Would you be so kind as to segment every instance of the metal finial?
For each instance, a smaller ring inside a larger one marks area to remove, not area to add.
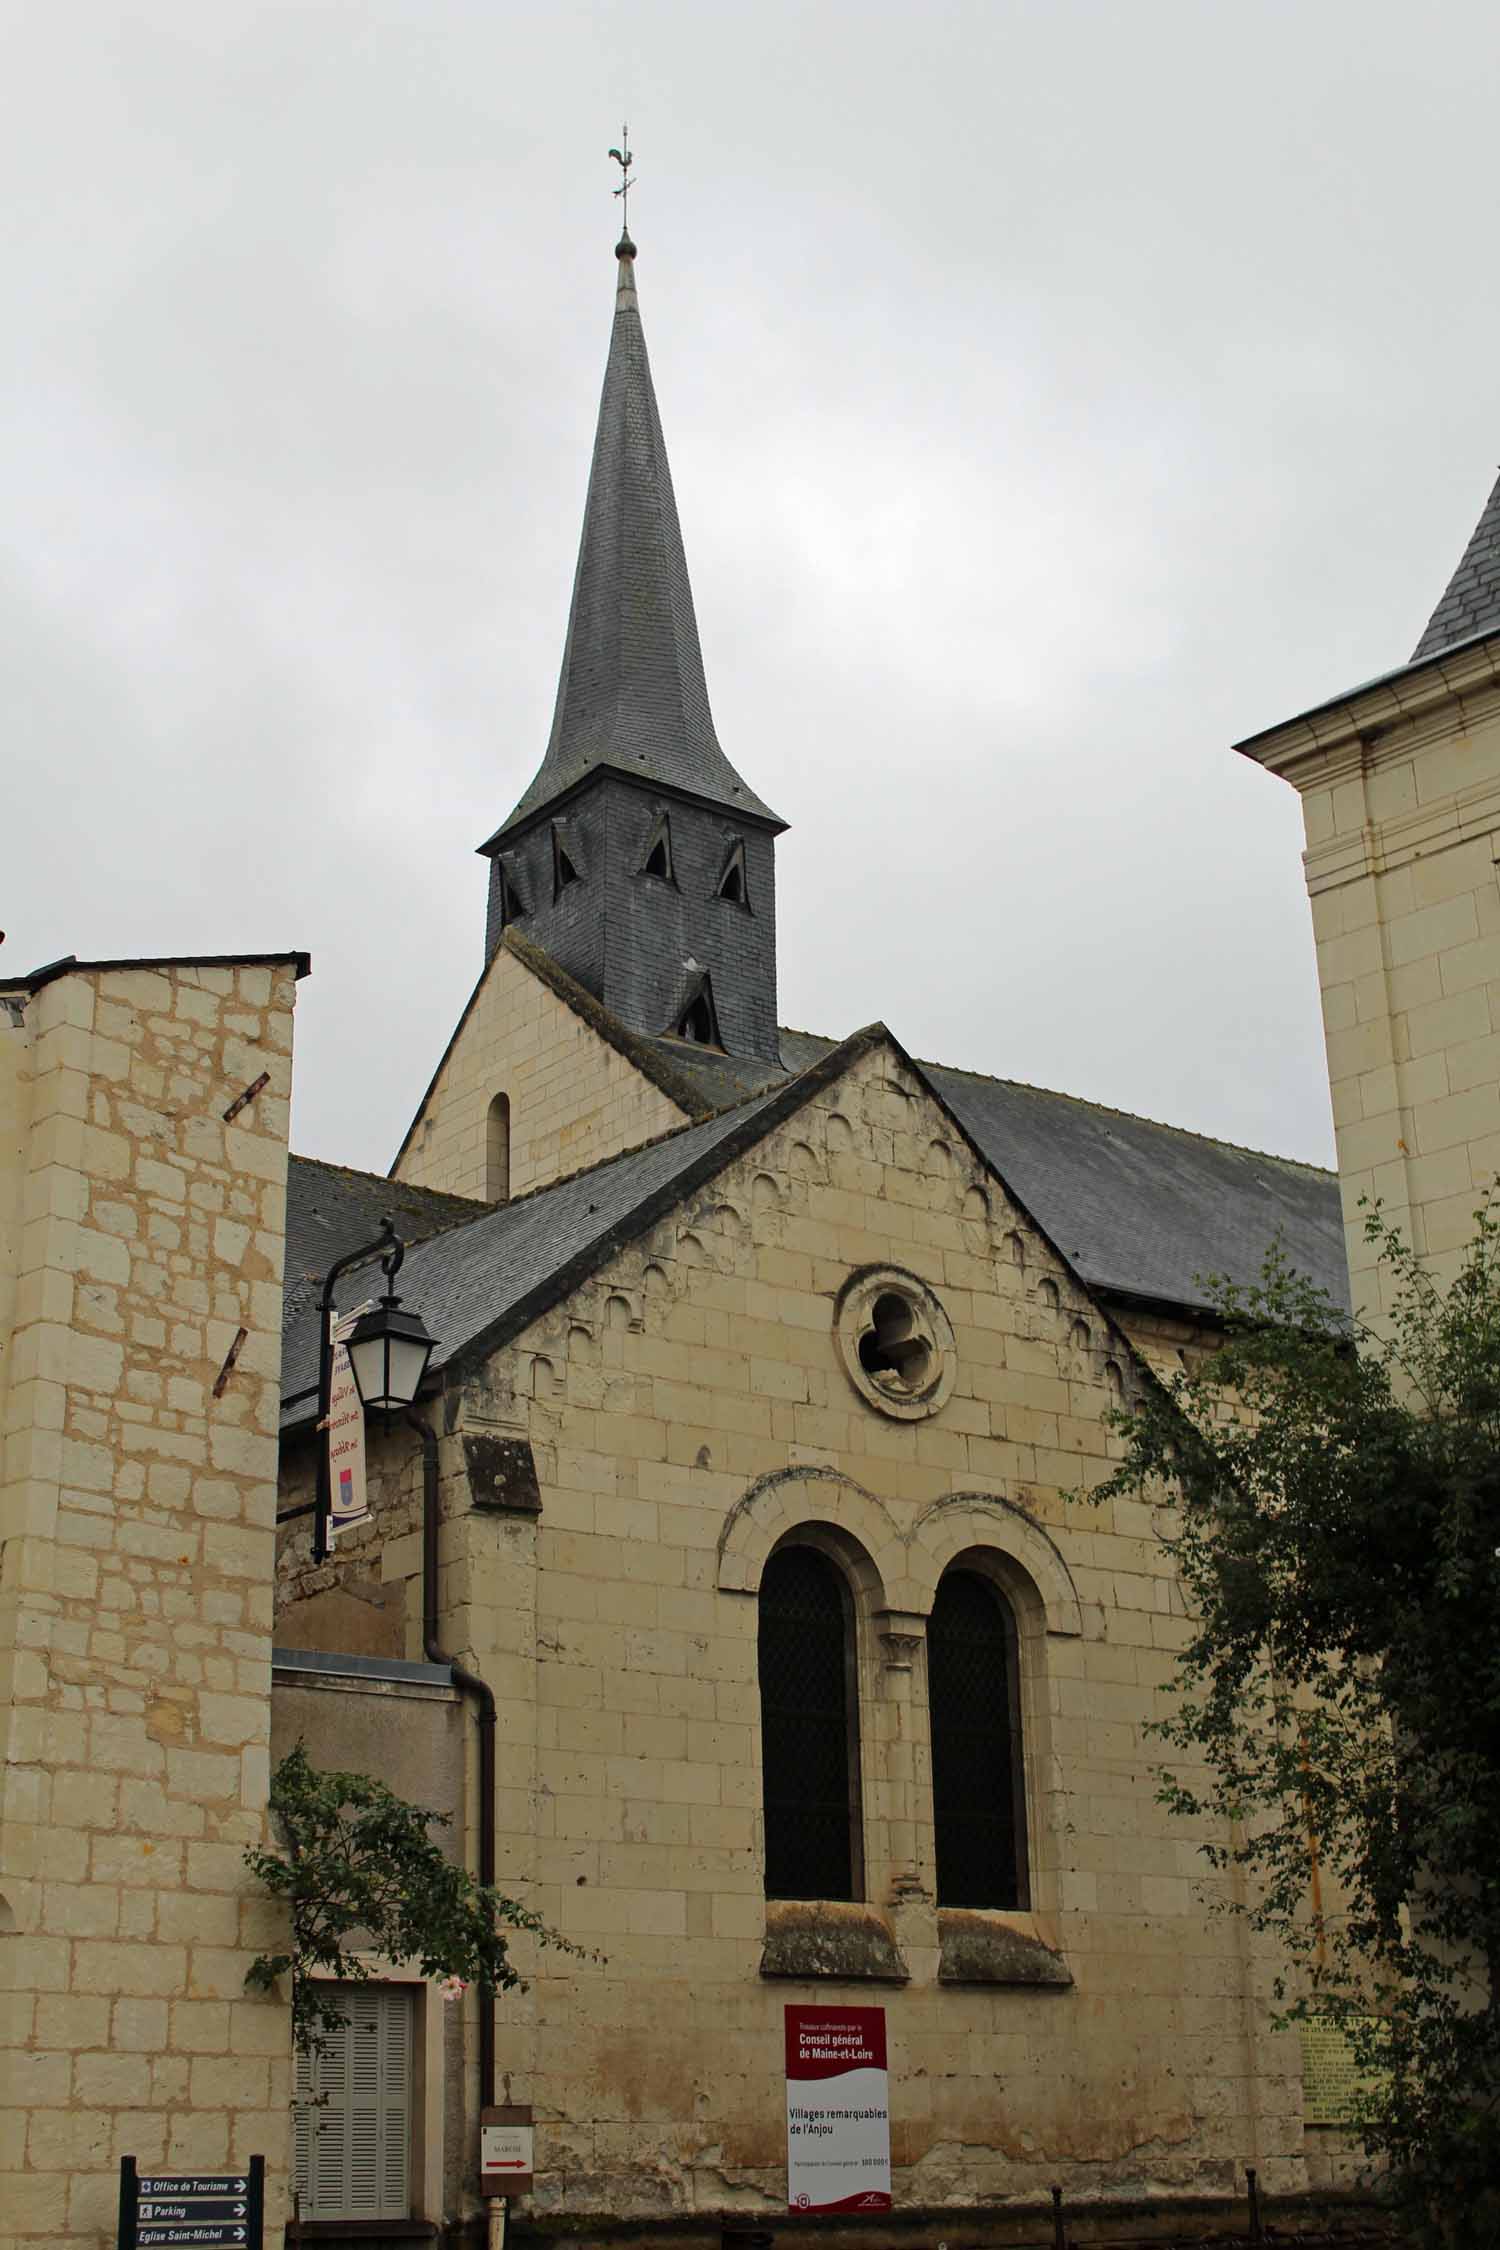
[[[634,255],[634,245],[630,237],[628,225],[628,198],[632,187],[631,168],[634,160],[629,143],[627,124],[622,127],[622,142],[620,147],[613,147],[607,152],[621,167],[621,183],[613,192],[614,197],[622,202],[622,226],[621,241],[617,251],[619,255]]]

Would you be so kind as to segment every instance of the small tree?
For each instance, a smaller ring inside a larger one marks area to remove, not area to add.
[[[1126,1456],[1094,1499],[1128,1495],[1169,1504],[1162,1534],[1176,1561],[1191,1617],[1171,1714],[1156,1731],[1200,1762],[1195,1775],[1164,1780],[1163,1802],[1228,1839],[1202,1846],[1212,1866],[1246,1870],[1250,1920],[1280,1943],[1284,2013],[1338,2018],[1370,2074],[1357,2120],[1368,2152],[1388,2160],[1419,2231],[1432,2240],[1500,2240],[1500,1313],[1500,1222],[1486,1204],[1457,1279],[1442,1292],[1376,1208],[1366,1218],[1389,1305],[1384,1333],[1359,1327],[1275,1254],[1256,1289],[1219,1288],[1226,1341],[1204,1364],[1113,1417]]]
[[[423,1976],[494,1990],[513,1989],[524,1982],[509,1958],[507,1931],[522,1931],[580,1958],[583,1950],[561,1937],[528,1908],[475,1880],[446,1856],[428,1831],[448,1824],[448,1816],[411,1806],[379,1781],[359,1774],[315,1770],[301,1741],[282,1759],[272,1778],[269,1806],[285,1851],[250,1849],[244,1855],[250,1869],[290,1910],[290,1948],[255,1958],[245,1980],[252,1989],[269,1989],[283,1975],[290,1976],[293,2047],[311,2058],[326,2045],[326,2034],[345,2022],[325,1982],[361,1982],[370,1976],[364,1950],[417,1963]]]

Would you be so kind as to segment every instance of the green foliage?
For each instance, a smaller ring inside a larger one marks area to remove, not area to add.
[[[1126,1446],[1122,1465],[1093,1496],[1156,1502],[1190,1612],[1172,1711],[1156,1730],[1194,1763],[1164,1783],[1162,1800],[1203,1831],[1202,1849],[1255,1925],[1279,1941],[1285,2014],[1340,2018],[1371,2077],[1359,2120],[1367,2152],[1388,2160],[1417,2227],[1431,2240],[1500,2240],[1500,1471],[1500,1220],[1486,1204],[1457,1280],[1441,1292],[1375,1207],[1365,1222],[1380,1263],[1384,1333],[1359,1328],[1274,1254],[1256,1289],[1219,1288],[1226,1340],[1210,1359],[1113,1421]]]
[[[316,1771],[299,1741],[271,1777],[270,1808],[285,1851],[246,1850],[249,1869],[290,1909],[290,1949],[257,1957],[245,1978],[251,1989],[269,1989],[283,1974],[291,1974],[293,2045],[310,2056],[344,2020],[329,1995],[327,1982],[361,1982],[369,1977],[366,1952],[417,1964],[424,1978],[451,1978],[492,1990],[512,1989],[524,1983],[509,1958],[506,1930],[522,1930],[571,1954],[581,1953],[524,1906],[479,1883],[445,1856],[428,1831],[447,1824],[447,1816],[411,1806],[381,1782],[359,1774]]]

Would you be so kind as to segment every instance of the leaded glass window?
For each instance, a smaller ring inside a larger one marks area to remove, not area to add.
[[[941,1578],[927,1636],[938,1905],[1018,1909],[1029,1903],[1015,1619],[1009,1604],[988,1578],[972,1570],[951,1569]]]
[[[815,1548],[791,1544],[773,1553],[764,1570],[760,1594],[759,1643],[767,1896],[774,1899],[853,1900],[862,1893],[857,1706],[852,1605],[846,1581],[831,1560]]]

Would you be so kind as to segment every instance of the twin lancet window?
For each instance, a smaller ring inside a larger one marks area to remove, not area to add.
[[[760,1594],[759,1639],[766,1895],[773,1899],[849,1901],[864,1897],[857,1626],[852,1588],[840,1565],[820,1547],[793,1541],[774,1550],[765,1567]],[[1008,1599],[976,1559],[976,1567],[951,1566],[940,1581],[926,1637],[937,1905],[1018,1910],[1029,1905],[1016,1619]]]

